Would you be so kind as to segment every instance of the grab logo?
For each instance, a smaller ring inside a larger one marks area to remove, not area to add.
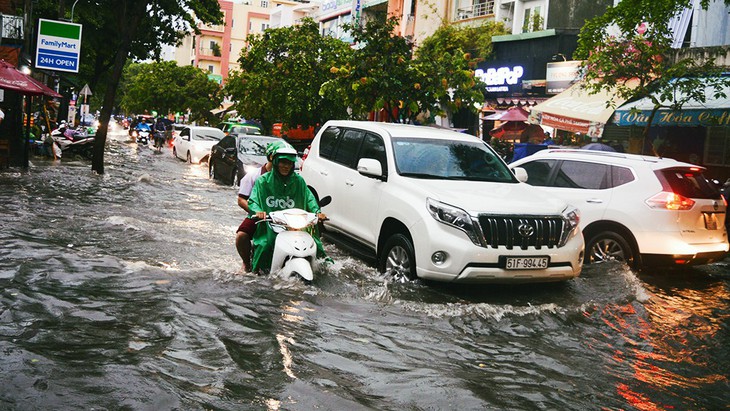
[[[286,199],[278,198],[272,196],[266,197],[266,206],[273,208],[275,207],[279,209],[294,208],[295,204],[294,200],[287,196]]]

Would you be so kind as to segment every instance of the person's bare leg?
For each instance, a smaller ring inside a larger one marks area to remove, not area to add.
[[[247,233],[240,231],[236,235],[236,247],[239,254],[242,260],[242,266],[241,268],[243,272],[250,272],[251,245],[251,241]]]

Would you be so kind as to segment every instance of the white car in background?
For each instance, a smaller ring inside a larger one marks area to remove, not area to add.
[[[187,126],[174,138],[172,150],[175,157],[185,160],[189,163],[194,163],[207,162],[211,151],[211,147],[220,141],[225,135],[221,130],[213,127],[199,126]]]
[[[578,207],[581,213],[580,223],[585,240],[587,264],[608,260],[621,260],[633,267],[704,264],[724,258],[729,249],[727,232],[725,228],[726,204],[716,188],[703,175],[703,167],[666,158],[600,151],[569,149],[550,149],[541,151],[511,163],[509,167],[525,169],[528,175],[527,183],[538,187],[552,196],[562,199]]]
[[[515,283],[564,281],[579,276],[585,246],[578,226],[579,216],[577,210],[561,200],[545,196],[540,190],[520,182],[521,170],[513,174],[499,156],[485,143],[475,136],[431,127],[359,121],[328,121],[314,139],[301,168],[301,174],[317,198],[332,197],[326,211],[328,219],[324,224],[327,238],[344,244],[354,244],[356,250],[376,258],[379,270],[397,279],[420,279],[467,283]]]

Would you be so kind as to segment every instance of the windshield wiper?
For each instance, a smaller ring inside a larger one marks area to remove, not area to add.
[[[441,175],[437,175],[426,173],[401,172],[400,175],[406,177],[420,178],[433,179],[445,179],[446,177]]]

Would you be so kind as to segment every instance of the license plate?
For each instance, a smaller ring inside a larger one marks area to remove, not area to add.
[[[549,257],[506,257],[506,263],[505,268],[508,270],[519,270],[540,269],[544,269],[548,267]]]
[[[716,213],[703,213],[706,229],[711,230],[717,230],[719,226],[718,218]]]

